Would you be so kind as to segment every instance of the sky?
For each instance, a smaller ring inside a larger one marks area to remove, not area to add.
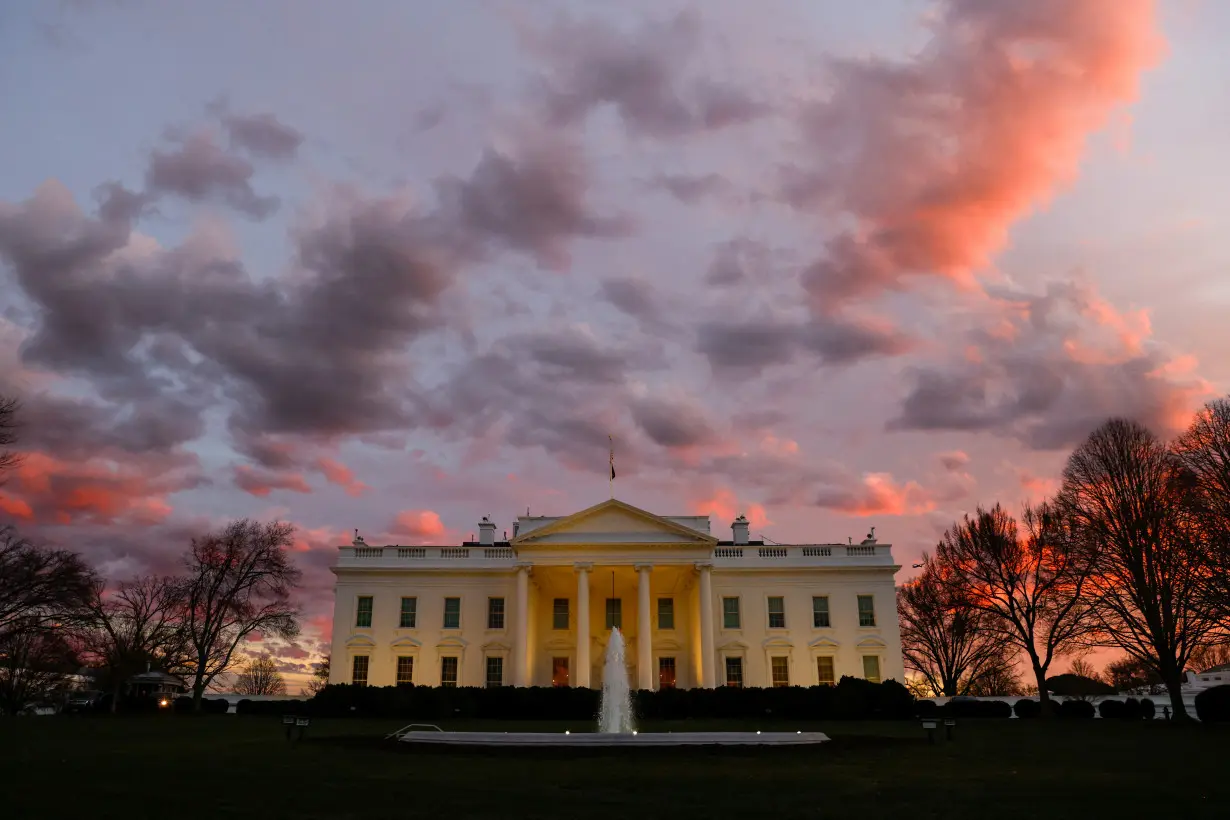
[[[617,498],[661,514],[710,514],[715,535],[746,513],[754,536],[790,543],[842,542],[874,528],[910,577],[912,564],[963,514],[998,501],[1014,511],[1055,491],[1068,452],[1107,416],[1130,416],[1169,437],[1207,400],[1229,392],[1230,220],[1223,189],[1230,176],[1230,55],[1222,46],[1230,5],[1197,0],[952,0],[632,2],[430,2],[14,0],[0,10],[0,393],[22,399],[25,461],[0,491],[0,515],[42,541],[80,551],[111,579],[172,570],[190,538],[241,516],[295,523],[305,617],[301,639],[257,646],[278,659],[295,689],[329,637],[335,552],[359,530],[369,544],[452,544],[471,537],[484,514],[508,531],[517,514],[566,515],[607,498],[609,435],[614,441]]]

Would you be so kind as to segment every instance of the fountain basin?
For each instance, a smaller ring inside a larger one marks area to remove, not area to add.
[[[504,747],[659,747],[682,746],[790,746],[813,745],[829,741],[828,736],[820,732],[675,732],[624,733],[584,732],[576,734],[532,732],[429,732],[398,733],[397,740],[422,745]]]

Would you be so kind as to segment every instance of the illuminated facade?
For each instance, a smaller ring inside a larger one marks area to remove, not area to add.
[[[659,516],[613,499],[566,517],[519,517],[511,537],[497,538],[495,523],[482,520],[477,541],[454,546],[369,546],[360,538],[338,550],[331,672],[331,683],[446,685],[600,686],[602,660],[612,625],[620,628],[626,638],[630,680],[637,688],[800,685],[834,682],[843,676],[904,680],[893,578],[896,571],[890,545],[877,543],[872,534],[861,543],[785,545],[750,540],[748,522],[741,516],[733,523],[730,541],[711,536],[708,516]]]

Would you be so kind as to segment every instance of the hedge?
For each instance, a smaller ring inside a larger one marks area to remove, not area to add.
[[[225,698],[207,699],[202,700],[202,713],[209,714],[226,714],[229,710],[229,703]],[[193,700],[191,696],[178,696],[173,703],[173,708],[176,713],[193,713]]]
[[[1013,711],[1019,719],[1031,719],[1041,717],[1041,706],[1039,701],[1026,698],[1022,698],[1015,703],[1013,707]]]
[[[1230,685],[1221,685],[1206,689],[1197,694],[1195,700],[1196,713],[1201,722],[1206,724],[1230,722]]]
[[[311,702],[297,699],[283,700],[256,701],[244,698],[236,702],[236,715],[271,715],[306,714],[311,710],[306,705]]]
[[[387,687],[358,687],[346,684],[329,685],[304,705],[294,701],[263,702],[240,701],[236,711],[247,714],[288,714],[297,712],[326,717],[349,716],[415,719],[475,718],[491,720],[593,720],[599,709],[600,691],[585,688],[547,687],[448,688],[409,686]],[[915,701],[903,685],[891,680],[878,684],[844,676],[836,686],[798,687],[641,690],[633,693],[635,713],[639,719],[747,719],[776,720],[909,719],[915,715]]]
[[[1004,701],[962,700],[946,702],[939,710],[940,714],[946,717],[961,718],[987,718],[1004,719],[1011,718],[1013,713],[1012,707]]]
[[[1155,703],[1150,699],[1144,698],[1140,700],[1140,705],[1143,719],[1147,720],[1151,720],[1155,718],[1156,710]]]
[[[1065,700],[1057,703],[1055,710],[1056,715],[1060,718],[1069,719],[1091,719],[1095,717],[1096,711],[1092,702],[1080,700]]]

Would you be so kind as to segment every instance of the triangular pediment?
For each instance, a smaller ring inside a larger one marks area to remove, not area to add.
[[[512,543],[519,546],[545,544],[606,543],[673,543],[699,546],[716,544],[717,539],[708,534],[617,500],[611,499],[529,531],[514,538]]]

